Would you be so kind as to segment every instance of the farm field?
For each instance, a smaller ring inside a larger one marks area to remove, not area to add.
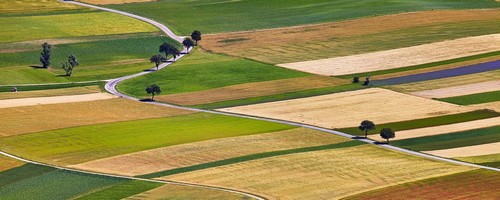
[[[242,195],[231,193],[212,190],[190,187],[170,185],[163,185],[163,186],[129,197],[124,199],[131,200],[151,200],[174,199],[180,199],[178,200],[187,199],[196,199],[203,196],[203,199],[212,200],[238,200],[236,199],[247,200],[251,198]]]
[[[32,85],[8,85],[0,86],[0,94],[10,93],[12,87],[16,87],[18,90],[18,92],[36,91],[43,90],[63,89],[68,88],[84,87],[89,86],[104,86],[105,82],[96,81],[92,81],[94,82],[74,83],[58,83],[48,84],[36,85],[38,84]]]
[[[70,103],[92,101],[104,100],[108,99],[117,98],[116,96],[106,93],[92,93],[90,94],[72,95],[66,96],[44,97],[28,98],[14,99],[0,100],[0,108],[21,107],[26,106],[45,105],[49,104]]]
[[[258,82],[254,83],[249,83],[234,85],[212,89],[178,94],[157,96],[158,101],[159,100],[181,105],[192,105],[207,104],[225,101],[265,96],[286,93],[314,89],[338,86],[339,85],[344,85],[350,83],[348,80],[329,77],[313,76],[306,76],[304,77],[286,79],[282,79],[271,81]]]
[[[69,167],[106,173],[119,174],[134,176],[200,164],[241,156],[281,150],[323,145],[332,144],[348,141],[348,139],[325,133],[302,128],[297,128],[289,130],[254,135],[217,139],[185,144],[171,146],[116,156],[92,161],[71,166]]]
[[[0,155],[0,172],[2,172],[8,170],[12,168],[18,167],[24,164],[23,162],[6,157],[7,156]]]
[[[482,103],[495,102],[500,101],[500,87],[496,87],[496,91],[473,94],[461,96],[442,98],[438,99],[438,100],[455,104],[461,105],[482,104]]]
[[[451,158],[454,157],[458,157],[479,156],[493,154],[500,154],[500,142],[495,142],[497,143],[489,143],[485,144],[477,145],[462,147],[448,149],[438,150],[428,151],[424,151],[424,153],[432,154],[438,156]]]
[[[500,89],[500,81],[489,81],[480,83],[464,85],[438,89],[432,90],[423,91],[411,93],[413,95],[419,96],[427,98],[444,98],[460,96],[475,94],[495,91]],[[498,100],[500,100],[500,96],[499,98]]]
[[[379,1],[375,2],[364,0],[354,2],[314,0],[310,1],[298,1],[283,3],[277,0],[269,1],[254,0],[236,1],[210,2],[202,1],[192,2],[159,0],[155,2],[111,5],[107,7],[129,12],[153,19],[161,23],[170,25],[175,32],[181,35],[187,35],[196,29],[206,33],[229,32],[284,27],[335,21],[372,16],[435,9],[444,9],[448,10],[457,9],[492,8],[499,8],[498,4],[494,1],[482,0],[473,2],[467,1],[431,1],[427,0],[409,1]],[[374,5],[379,9],[372,9]]]
[[[154,0],[78,0],[81,2],[93,4],[98,5],[115,4],[133,3],[142,2],[147,2],[156,1]]]
[[[71,11],[77,9],[81,9],[78,7],[70,4],[66,4],[58,1],[48,0],[18,0],[14,1],[0,1],[0,9],[2,12],[0,16],[12,15],[35,14],[39,13],[56,12],[58,11],[63,12]]]
[[[80,200],[91,199],[119,199],[128,197],[157,188],[164,185],[161,183],[149,182],[133,180],[125,181],[120,183],[104,189],[100,190],[76,198]]]
[[[500,34],[487,35],[465,38],[441,42],[403,48],[348,56],[292,63],[279,64],[278,66],[287,68],[321,75],[334,76],[391,69],[434,62],[487,53],[495,51],[500,48],[500,44],[496,44],[496,41],[500,40]],[[403,62],[400,58],[405,58]]]
[[[327,128],[345,128],[358,126],[360,122],[367,118],[365,111],[370,110],[369,119],[377,124],[418,119],[465,112],[474,110],[471,108],[463,107],[437,101],[416,97],[378,88],[369,88],[355,91],[291,100],[228,108],[220,109],[221,111],[272,118],[297,122],[310,124]],[[373,99],[384,99],[377,102]]]
[[[397,133],[397,137],[391,140],[400,140],[420,137],[436,135],[443,134],[460,131],[470,130],[488,127],[494,126],[500,124],[500,117],[490,118],[484,119],[451,124],[438,126],[430,126],[425,128],[421,128],[408,130],[398,131]],[[377,140],[381,140],[380,136],[376,135],[370,136],[371,139]],[[378,127],[393,127],[386,125],[382,125]]]
[[[172,117],[111,123],[54,130],[50,131],[0,138],[2,149],[10,153],[38,161],[60,165],[70,165],[113,156],[175,145],[214,139],[271,132],[290,129],[295,127],[268,122],[209,114],[199,113]]]
[[[500,168],[500,153],[496,154],[494,154],[478,156],[462,157],[457,157],[453,159],[455,159],[467,162],[475,163],[483,165],[488,166],[499,168]]]
[[[22,91],[11,93],[13,92],[4,93],[0,93],[0,100],[10,99],[29,98],[41,97],[60,96],[79,95],[84,94],[88,94],[101,92],[101,89],[97,86],[84,86],[82,87],[64,88],[60,89],[46,90],[26,91]]]
[[[500,130],[500,126],[493,126],[495,127],[490,127],[478,129],[463,131],[456,132],[445,134],[415,138],[393,141],[395,142],[390,143],[395,146],[398,146],[416,151],[426,151],[447,149],[477,145],[492,143],[496,142],[500,142],[500,136],[499,138]]]
[[[369,145],[362,145],[353,147],[294,154],[268,158],[207,169],[163,177],[162,179],[192,182],[240,189],[253,192],[271,198],[294,199],[338,198],[369,190],[400,183],[471,170],[471,168],[442,163],[398,153]],[[371,162],[360,162],[367,159]]]
[[[212,34],[206,35],[201,44],[203,48],[219,53],[248,58],[268,63],[276,64],[298,62],[306,60],[315,60],[376,52],[456,39],[498,33],[498,24],[500,10],[496,9],[489,10],[451,10],[415,12],[400,14],[377,16],[320,24],[261,30]],[[460,47],[464,52],[472,53],[475,51],[466,50]],[[400,59],[402,63],[407,62]],[[463,16],[458,18],[455,16]],[[462,27],[470,27],[465,29]]]
[[[156,73],[149,74],[122,82],[118,86],[119,91],[123,92],[132,96],[141,97],[145,96],[144,88],[154,82],[161,87],[163,91],[167,91],[167,94],[173,94],[198,91],[239,84],[274,80],[310,76],[310,74],[303,73],[277,67],[245,59],[231,57],[227,56],[208,53],[202,50],[196,49],[180,62],[174,64]],[[261,75],[266,73],[266,77]]]
[[[433,199],[445,197],[449,199],[466,200],[497,199],[500,195],[496,190],[500,185],[500,173],[486,170],[474,170],[471,171],[459,173],[407,183],[374,190],[344,198],[346,200],[356,200],[387,199],[401,200],[412,199]]]
[[[116,98],[107,100],[71,103],[31,106],[0,109],[1,114],[0,126],[3,127],[0,133],[0,137],[10,136],[29,133],[80,126],[96,124],[102,124],[114,122],[165,117],[189,114],[194,112],[150,105],[123,99]],[[65,116],[66,119],[79,119],[77,120],[61,120],[60,116]],[[28,125],[26,124],[36,124],[36,126]]]

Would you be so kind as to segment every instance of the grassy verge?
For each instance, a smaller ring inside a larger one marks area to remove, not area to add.
[[[76,199],[81,200],[104,199],[121,199],[135,195],[155,188],[159,187],[163,185],[162,183],[149,182],[134,180],[124,182],[120,183],[108,188],[91,193]]]
[[[425,151],[445,149],[453,148],[483,144],[496,142],[500,142],[500,126],[471,130],[439,135],[416,138],[395,141],[390,144],[417,151]]]
[[[500,91],[495,91],[491,92],[488,92],[476,94],[467,95],[454,97],[444,98],[440,98],[436,100],[438,100],[450,103],[461,105],[468,105],[486,103],[491,102],[500,101]]]
[[[338,86],[299,91],[265,96],[233,100],[213,103],[197,105],[191,107],[205,109],[214,109],[230,107],[247,105],[261,103],[294,99],[323,95],[342,92],[351,91],[366,88],[358,84],[350,84],[346,85]]]
[[[75,164],[101,158],[161,147],[207,140],[221,138],[272,132],[290,129],[295,127],[280,124],[255,120],[202,113],[173,117],[112,123],[70,128],[31,134],[20,135],[12,137],[1,138],[0,143],[5,151],[12,152],[18,155],[22,155],[30,159],[59,164]]]
[[[144,178],[154,178],[193,171],[210,168],[233,164],[243,162],[260,159],[291,154],[308,152],[340,148],[357,146],[365,143],[358,141],[350,141],[341,143],[325,145],[311,147],[307,147],[285,150],[275,151],[255,154],[238,157],[222,160],[185,167],[168,170],[139,176],[139,177]]]
[[[483,119],[500,116],[500,114],[494,111],[488,110],[478,110],[476,111],[442,116],[420,119],[392,123],[380,124],[376,124],[376,129],[368,132],[372,134],[379,132],[383,128],[390,128],[395,131],[407,130],[421,128],[436,126],[451,124],[470,121]],[[357,127],[351,127],[349,128],[335,129],[341,132],[348,133],[354,135],[364,135],[364,132]]]

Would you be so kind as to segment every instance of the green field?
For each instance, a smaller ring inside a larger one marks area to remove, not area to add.
[[[477,156],[463,157],[459,157],[453,159],[455,159],[467,162],[469,162],[492,167],[500,168],[500,153],[498,154],[493,154]]]
[[[156,2],[115,5],[109,5],[108,7],[130,12],[146,17],[154,19],[173,28],[175,32],[186,35],[196,29],[206,33],[237,31],[281,27],[317,23],[388,14],[423,10],[440,9],[460,9],[483,8],[493,8],[500,7],[500,4],[492,0],[479,0],[475,1],[463,0],[445,0],[441,1],[431,0],[385,0],[331,1],[327,0],[293,1],[287,1],[285,5],[283,1],[273,0],[215,1],[180,1],[160,0]]]
[[[378,134],[382,128],[390,128],[395,131],[415,129],[436,126],[445,125],[476,120],[484,119],[489,118],[500,116],[500,114],[494,111],[488,110],[478,110],[469,112],[442,116],[420,119],[398,122],[382,124],[376,124],[376,129],[369,132],[369,134]],[[356,135],[364,135],[364,132],[357,127],[350,127],[352,128],[335,129],[341,132]]]
[[[101,158],[161,147],[206,140],[271,132],[290,129],[295,127],[268,122],[209,114],[200,113],[175,117],[121,122],[79,127],[8,137],[0,139],[0,144],[3,150],[35,160],[63,165],[80,163]]]
[[[123,82],[118,85],[118,89],[122,92],[138,97],[142,97],[147,95],[144,90],[148,86],[152,84],[156,84],[160,86],[162,90],[162,95],[196,91],[238,84],[274,80],[306,76],[310,74],[290,70],[249,60],[221,55],[207,53],[201,50],[197,50],[183,58],[181,62],[172,65],[167,68],[155,73],[149,74],[129,80]]]
[[[155,188],[159,187],[163,185],[162,183],[149,182],[133,180],[120,183],[108,188],[94,192],[78,198],[77,199],[81,200],[104,199],[121,199],[135,195]]]
[[[488,92],[468,95],[453,97],[436,99],[438,100],[455,104],[462,105],[468,105],[486,103],[491,102],[500,101],[500,91],[495,91],[491,92]]]
[[[500,126],[458,132],[431,136],[408,139],[391,142],[392,145],[398,146],[416,151],[425,151],[445,149],[453,148],[483,144],[496,142],[500,142]]]

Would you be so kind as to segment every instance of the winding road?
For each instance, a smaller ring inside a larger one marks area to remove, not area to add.
[[[310,125],[288,121],[272,119],[218,111],[198,109],[173,105],[171,104],[155,102],[143,102],[150,104],[186,110],[237,117],[272,122],[310,129],[324,132],[361,141],[369,144],[373,144],[384,148],[430,159],[467,166],[491,170],[500,172],[500,169],[455,160],[417,152],[401,148],[385,144],[378,144],[373,140],[362,138],[358,138],[352,135],[328,129]],[[112,177],[161,183],[194,187],[221,191],[244,195],[255,199],[262,200],[267,199],[259,195],[237,190],[219,187],[209,186],[198,184],[171,181],[167,181],[139,178],[135,177],[114,175],[110,174],[98,173],[51,165],[29,160],[4,152],[0,151],[0,154],[5,156],[25,162],[64,170],[97,175]],[[111,9],[73,1],[64,1],[64,2],[77,5],[111,12],[123,15],[147,22],[157,27],[169,37],[181,43],[184,38],[175,34],[166,26],[153,20],[126,12]],[[116,89],[117,84],[128,79],[155,72],[154,67],[151,70],[145,71],[135,74],[111,80],[105,85],[105,88],[108,92],[117,96],[137,101],[141,100],[140,99],[123,94]],[[161,64],[157,69],[160,70],[175,62],[172,59],[167,62]],[[177,59],[181,59],[186,54],[181,54]]]

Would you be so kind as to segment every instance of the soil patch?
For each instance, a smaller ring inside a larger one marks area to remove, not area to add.
[[[67,96],[45,97],[28,98],[14,99],[0,100],[0,108],[18,107],[25,106],[43,105],[48,104],[68,103],[79,102],[92,101],[109,99],[117,97],[107,93],[94,93],[92,94],[71,95]]]

